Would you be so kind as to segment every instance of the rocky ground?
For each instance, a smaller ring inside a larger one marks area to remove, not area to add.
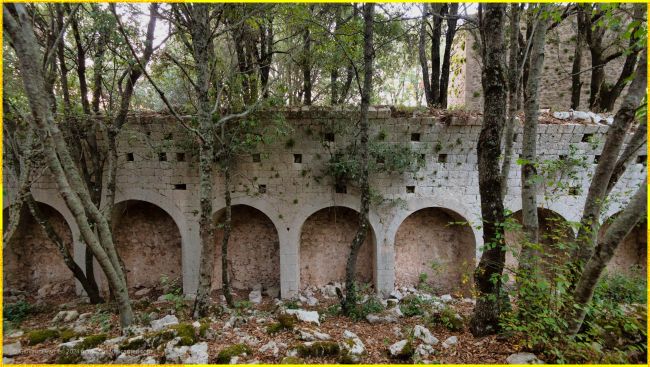
[[[518,348],[507,340],[500,340],[494,336],[477,339],[469,333],[465,324],[473,306],[473,300],[455,298],[448,295],[437,297],[411,289],[398,290],[387,300],[379,300],[366,295],[359,307],[358,321],[340,315],[334,285],[306,291],[299,300],[283,301],[267,296],[262,297],[260,291],[239,294],[240,300],[234,310],[215,305],[211,317],[195,322],[188,317],[191,301],[150,290],[142,290],[133,298],[137,322],[122,335],[118,327],[118,315],[112,305],[90,305],[81,298],[63,297],[48,297],[47,302],[41,301],[37,312],[32,312],[22,323],[8,327],[4,324],[4,363],[308,363],[485,363],[528,362],[536,357],[523,353],[515,354]]]

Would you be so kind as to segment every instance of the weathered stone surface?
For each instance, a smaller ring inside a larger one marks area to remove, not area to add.
[[[178,324],[179,322],[178,318],[174,315],[167,315],[162,318],[157,320],[152,320],[151,323],[151,327],[153,331],[158,331],[169,327],[170,326]]]
[[[451,336],[444,341],[442,345],[444,348],[448,348],[457,344],[458,343],[458,339],[457,336]]]
[[[209,359],[208,350],[208,346],[206,342],[197,343],[191,346],[176,346],[180,338],[176,338],[166,344],[165,351],[165,355],[167,363],[198,364],[207,364]]]
[[[79,317],[79,315],[78,311],[74,310],[71,310],[67,311],[62,311],[58,312],[56,316],[54,317],[52,321],[53,323],[64,322],[69,322],[73,321]]]
[[[343,334],[343,340],[340,344],[341,348],[347,352],[352,355],[359,356],[364,355],[366,351],[365,346],[361,339],[354,333],[347,330],[345,330]]]
[[[426,344],[430,345],[434,345],[438,343],[440,341],[435,337],[434,337],[430,331],[425,327],[420,325],[416,325],[414,328],[413,335],[414,337],[419,339]]]
[[[118,355],[114,362],[116,364],[139,364],[143,357],[134,353],[129,353],[125,352]]]
[[[426,357],[430,355],[435,353],[435,352],[434,348],[430,345],[426,344],[421,344],[416,347],[415,353],[421,357]]]
[[[142,288],[134,293],[134,294],[136,297],[140,297],[148,295],[151,291],[151,288]]]
[[[531,353],[522,352],[520,353],[514,353],[507,357],[506,362],[509,364],[543,364],[544,362],[537,358],[535,354]]]
[[[249,293],[249,301],[255,304],[258,304],[262,302],[262,294],[261,290],[254,290]]]
[[[297,319],[301,321],[309,323],[313,323],[320,326],[319,315],[317,311],[308,311],[300,309],[289,309],[285,311],[288,314],[296,315]]]
[[[110,354],[106,351],[100,348],[94,348],[81,351],[81,357],[85,363],[94,364],[106,363],[111,358]]]
[[[13,357],[19,355],[22,351],[22,347],[20,341],[19,341],[9,344],[4,344],[3,347],[2,352],[3,350],[3,356],[9,357]]]
[[[408,354],[407,347],[409,345],[408,340],[404,339],[397,342],[393,344],[389,347],[390,356],[400,358]]]

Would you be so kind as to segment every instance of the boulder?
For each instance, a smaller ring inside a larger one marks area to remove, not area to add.
[[[79,316],[79,315],[78,311],[74,310],[69,310],[71,311],[62,311],[58,312],[56,316],[54,317],[52,321],[53,323],[64,322],[70,322],[76,320]]]
[[[520,353],[514,353],[507,357],[506,362],[509,364],[544,364],[544,362],[538,359],[535,354],[531,353],[522,352]]]
[[[134,293],[134,294],[136,297],[140,297],[148,295],[151,291],[151,288],[142,288]]]
[[[8,337],[13,338],[18,338],[23,336],[24,334],[25,333],[21,330],[13,330],[8,336]]]
[[[174,315],[167,315],[160,319],[155,320],[151,321],[151,327],[153,331],[159,331],[167,328],[174,325],[177,325],[179,322],[178,318]]]
[[[278,287],[268,287],[264,292],[264,294],[273,299],[281,297],[280,296],[280,288]]]
[[[142,356],[131,353],[128,353],[124,352],[126,353],[122,353],[115,359],[114,363],[117,364],[140,364],[141,362]]]
[[[110,354],[106,351],[99,348],[94,348],[81,351],[81,357],[85,363],[94,364],[98,364],[105,363],[112,358]]]
[[[16,341],[18,342],[3,345],[3,356],[9,357],[13,357],[21,354],[22,348],[20,341]]]
[[[158,364],[158,362],[156,358],[152,356],[147,356],[139,363],[142,364]]]
[[[373,314],[369,314],[367,315],[366,316],[366,320],[371,324],[395,323],[399,320],[393,315]]]
[[[440,296],[440,300],[445,303],[448,303],[453,301],[453,297],[451,295],[447,294]]]
[[[451,336],[444,341],[442,345],[444,348],[448,348],[457,344],[458,343],[458,339],[457,336]]]
[[[397,342],[393,344],[389,347],[390,356],[397,359],[407,359],[411,357],[413,353],[412,344],[408,340],[404,339]]]
[[[318,305],[319,301],[313,296],[308,296],[305,302],[309,306],[313,306],[311,307]]]
[[[431,332],[425,327],[420,325],[416,325],[413,331],[413,335],[414,337],[419,339],[424,343],[428,345],[434,345],[438,343],[439,341],[437,338],[433,336]]]
[[[275,341],[271,341],[259,348],[259,352],[264,353],[271,352],[271,354],[275,357],[277,357],[279,353],[279,349],[278,345]]]
[[[178,337],[167,343],[165,350],[166,363],[181,364],[208,364],[208,346],[206,342],[198,343],[191,346],[176,346],[180,340]]]
[[[262,302],[262,294],[261,290],[254,290],[249,293],[249,301],[255,304],[258,304]]]
[[[319,315],[317,311],[308,311],[300,309],[289,309],[285,311],[287,314],[294,315],[302,322],[313,323],[320,326]]]
[[[418,356],[422,357],[426,357],[430,355],[435,353],[435,351],[431,345],[425,344],[421,344],[416,348],[415,352]]]
[[[396,289],[390,293],[390,297],[394,299],[400,300],[404,297],[402,293],[398,290]]]
[[[361,340],[355,333],[345,330],[343,334],[343,341],[340,345],[342,350],[346,351],[348,354],[356,356],[362,356],[366,351],[364,343]]]

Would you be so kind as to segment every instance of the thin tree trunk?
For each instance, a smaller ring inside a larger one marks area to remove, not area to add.
[[[647,51],[642,49],[633,80],[630,85],[627,93],[619,109],[614,117],[614,121],[607,133],[607,137],[588,191],[577,237],[577,254],[574,258],[576,274],[580,274],[582,265],[589,259],[597,237],[601,209],[605,201],[608,186],[616,165],[628,128],[634,120],[636,112],[646,91],[647,81]]]
[[[647,141],[647,123],[640,123],[632,137],[619,157],[616,164],[609,181],[605,195],[608,196],[622,175],[624,174],[628,164],[634,158],[636,153],[640,150]]]
[[[477,147],[479,174],[479,189],[481,200],[481,208],[484,246],[482,256],[474,274],[474,278],[478,294],[477,300],[470,323],[470,330],[475,337],[496,333],[499,327],[499,316],[506,301],[501,293],[501,276],[505,261],[505,246],[503,238],[504,206],[501,197],[501,179],[499,169],[499,157],[501,153],[501,136],[506,114],[506,92],[504,26],[505,5],[497,4],[485,4],[484,18],[480,20],[483,62],[482,80],[484,99],[483,124]]]
[[[368,113],[372,91],[373,65],[374,60],[373,37],[373,28],[374,4],[366,2],[363,6],[364,32],[364,58],[363,67],[364,71],[363,90],[361,91],[360,132],[359,137],[360,141],[359,148],[359,161],[361,168],[360,179],[361,199],[359,215],[359,226],[351,244],[350,253],[346,265],[346,295],[342,303],[342,309],[344,313],[349,315],[356,305],[357,294],[356,296],[355,273],[358,253],[368,234],[369,224],[368,216],[370,201],[369,173],[368,164],[369,160],[368,145],[368,132],[369,128]]]
[[[448,100],[448,88],[450,72],[450,67],[451,51],[456,31],[457,19],[452,18],[457,15],[459,4],[457,3],[450,3],[448,6],[448,15],[451,17],[447,19],[447,28],[445,42],[445,46],[442,65],[440,81],[440,90],[439,94],[440,106],[442,108],[447,108]]]
[[[234,304],[230,288],[228,260],[228,246],[232,228],[232,203],[230,189],[231,191],[231,159],[230,154],[226,154],[224,165],[224,182],[225,214],[225,219],[223,225],[223,236],[221,246],[222,276],[222,291],[227,303],[230,307],[234,307]]]
[[[308,106],[312,104],[312,90],[311,73],[312,69],[311,56],[311,35],[310,31],[307,26],[303,32],[303,57],[302,61],[303,83],[303,101],[304,105]]]
[[[532,269],[534,258],[538,255],[535,246],[539,241],[539,225],[537,211],[537,187],[536,180],[537,172],[535,166],[537,158],[536,154],[537,132],[539,108],[538,90],[544,61],[544,51],[546,31],[549,23],[550,17],[543,16],[546,9],[546,5],[540,5],[538,9],[540,13],[537,20],[537,25],[532,39],[529,74],[526,87],[528,96],[524,102],[524,111],[525,117],[522,140],[522,157],[524,161],[521,168],[522,222],[524,234],[526,238],[522,247],[520,265],[524,269]]]
[[[425,3],[423,6],[423,14],[421,22],[419,37],[419,59],[422,72],[423,86],[424,87],[425,99],[428,107],[433,106],[434,102],[434,97],[432,92],[430,78],[429,79],[428,63],[426,53],[426,46],[427,32],[426,32],[428,8]]]
[[[576,110],[579,108],[581,95],[582,82],[580,73],[582,66],[582,50],[584,46],[584,37],[586,22],[584,8],[578,5],[577,7],[577,25],[576,42],[572,67],[572,76],[571,99],[571,109]]]
[[[605,268],[612,258],[616,249],[623,240],[638,223],[646,216],[647,210],[647,178],[646,178],[621,214],[616,218],[606,232],[604,236],[598,243],[594,251],[586,265],[576,286],[573,296],[573,303],[578,307],[571,307],[566,319],[569,326],[569,331],[570,335],[576,335],[582,326],[587,309],[587,305],[591,301],[596,286]]]
[[[519,93],[518,89],[519,83],[518,84],[519,71],[518,67],[519,63],[519,44],[518,42],[520,18],[520,8],[518,2],[511,5],[509,49],[508,95],[508,119],[504,131],[504,137],[503,141],[504,147],[503,160],[501,170],[501,195],[503,200],[507,194],[509,173],[512,159],[512,151],[514,143],[514,123],[517,110],[517,100]]]

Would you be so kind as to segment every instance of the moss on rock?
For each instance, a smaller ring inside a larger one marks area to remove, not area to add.
[[[126,350],[136,350],[143,349],[145,348],[147,343],[143,336],[139,336],[137,337],[131,338],[124,342],[119,345],[119,349],[123,351]]]
[[[217,363],[222,364],[228,364],[232,357],[238,356],[244,354],[252,354],[251,349],[247,345],[243,344],[235,344],[221,350],[217,356]]]
[[[280,362],[280,364],[303,364],[305,363],[303,359],[298,357],[288,356],[286,357],[284,357]]]
[[[76,349],[83,350],[94,348],[101,344],[107,339],[107,335],[105,334],[98,334],[96,335],[90,335],[84,338],[76,347]]]
[[[77,336],[77,333],[70,329],[60,329],[59,332],[59,339],[64,342],[68,342],[69,341],[73,338]]]
[[[300,344],[295,347],[297,352],[300,357],[311,357],[334,356],[338,356],[340,353],[340,348],[338,344],[334,342],[323,341],[321,342],[317,342]]]
[[[182,323],[170,328],[175,331],[177,336],[180,337],[180,341],[179,345],[184,346],[189,346],[195,344],[197,340],[197,336],[195,331],[194,326],[188,323]]]
[[[59,331],[50,329],[41,329],[37,330],[30,331],[27,335],[28,343],[30,345],[36,345],[45,342],[45,341],[58,338],[60,334]]]
[[[56,362],[58,364],[76,364],[82,361],[81,354],[81,350],[77,348],[73,348],[63,347],[59,351]]]

